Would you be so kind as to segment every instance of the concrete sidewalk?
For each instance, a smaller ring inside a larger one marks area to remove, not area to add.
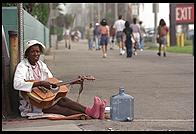
[[[78,126],[73,123],[73,121],[64,120],[52,121],[45,119],[40,119],[38,120],[15,120],[7,122],[3,122],[2,132],[3,131],[83,131]]]
[[[110,96],[118,93],[118,89],[121,85],[125,87],[125,92],[135,98],[134,107],[134,120],[131,122],[122,122],[107,120],[68,120],[52,121],[44,119],[38,120],[28,120],[15,122],[13,121],[8,122],[4,121],[2,123],[2,131],[15,130],[52,130],[56,131],[60,130],[64,131],[68,130],[85,131],[106,131],[110,130],[119,131],[151,131],[166,131],[170,130],[175,131],[194,131],[194,82],[194,56],[187,54],[183,54],[167,53],[167,57],[160,57],[156,55],[156,51],[146,50],[142,52],[138,52],[138,55],[131,58],[126,58],[126,55],[120,56],[117,46],[114,50],[108,50],[108,58],[102,58],[102,52],[94,50],[92,51],[88,50],[87,41],[81,40],[82,41],[72,43],[71,50],[65,48],[64,41],[60,41],[59,44],[58,49],[51,49],[50,54],[45,56],[45,61],[55,77],[64,81],[75,79],[79,75],[92,75],[97,78],[94,82],[86,81],[84,86],[84,90],[80,98],[80,103],[87,106],[92,105],[94,95],[96,95],[103,99],[106,98],[109,103]],[[74,100],[77,98],[79,87],[74,85],[69,92],[67,96]]]

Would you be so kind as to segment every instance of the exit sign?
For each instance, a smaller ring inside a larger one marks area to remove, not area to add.
[[[191,4],[184,3],[180,4],[176,4],[176,23],[179,24],[187,24],[194,23],[194,4]]]

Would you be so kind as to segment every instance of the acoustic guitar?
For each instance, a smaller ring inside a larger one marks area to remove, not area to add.
[[[48,78],[48,82],[52,83],[50,89],[48,89],[44,87],[40,86],[38,87],[34,87],[31,92],[26,92],[22,91],[21,94],[24,98],[28,97],[30,101],[30,103],[39,108],[43,108],[41,109],[47,108],[51,106],[60,98],[66,96],[68,89],[66,85],[80,84],[80,88],[79,93],[77,100],[78,102],[79,100],[80,95],[83,90],[83,84],[84,80],[95,80],[95,79],[92,75],[82,76],[81,75],[77,77],[79,78],[70,81],[64,82],[59,82],[59,80],[53,77],[54,78]],[[27,82],[37,82],[34,80],[27,80]]]

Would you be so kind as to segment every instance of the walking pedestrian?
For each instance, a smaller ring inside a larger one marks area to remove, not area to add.
[[[87,30],[87,35],[86,35],[88,42],[88,50],[93,50],[93,40],[94,32],[93,34],[94,30],[91,22],[89,25],[89,28]]]
[[[119,47],[120,53],[120,55],[123,55],[125,53],[123,39],[123,30],[125,27],[125,20],[123,20],[122,15],[119,15],[118,20],[115,21],[113,28],[115,28],[116,34],[116,39]]]
[[[94,36],[95,48],[96,50],[100,50],[100,39],[99,26],[100,26],[99,23],[96,23],[95,25],[94,32]]]
[[[169,30],[167,26],[166,27],[166,23],[164,19],[161,19],[159,23],[159,25],[157,29],[157,35],[158,33],[157,38],[157,42],[159,43],[159,47],[157,55],[160,56],[161,56],[161,48],[163,48],[163,56],[166,57],[166,51],[167,37],[166,37],[168,33]]]
[[[17,65],[16,70],[14,76],[14,82],[13,80],[14,89],[19,90],[20,104],[19,109],[22,117],[28,117],[30,113],[31,114],[35,114],[39,115],[45,113],[57,114],[61,114],[67,116],[75,114],[84,113],[93,118],[98,119],[103,119],[104,117],[104,112],[106,105],[106,101],[102,100],[98,97],[94,96],[94,104],[92,107],[88,107],[81,104],[72,100],[65,96],[66,97],[61,97],[55,100],[52,105],[46,108],[40,108],[31,103],[29,96],[22,94],[23,92],[30,93],[34,87],[43,87],[49,90],[52,85],[51,83],[46,80],[49,78],[53,78],[53,76],[49,69],[45,63],[39,59],[42,52],[43,54],[45,47],[41,42],[40,42],[36,40],[31,40],[27,42],[25,52],[24,59]]]
[[[109,37],[109,25],[108,27],[106,19],[102,19],[101,24],[100,22],[101,26],[100,24],[100,30],[99,28],[100,32],[100,45],[102,50],[103,56],[103,58],[106,58],[107,56],[107,48]]]
[[[130,57],[131,59],[132,55],[132,39],[134,39],[133,31],[131,27],[130,28],[130,24],[127,20],[125,23],[125,27],[123,31],[123,40],[125,43],[126,50],[127,56],[128,59]]]
[[[140,44],[140,40],[141,32],[138,24],[137,23],[137,19],[135,18],[133,18],[133,24],[131,24],[131,29],[132,27],[134,37],[136,41],[134,44],[134,55],[137,55],[137,49],[140,49],[141,48]]]
[[[81,36],[81,34],[79,30],[77,29],[76,28],[74,35],[74,40],[78,42],[80,40]]]
[[[110,39],[109,44],[110,42],[110,50],[113,50],[115,45],[115,28],[114,30],[113,25],[111,25],[110,30]]]
[[[146,34],[146,32],[144,26],[142,24],[144,23],[141,21],[139,21],[140,31],[141,31],[140,42],[140,51],[143,51],[144,49],[144,34]]]
[[[71,49],[71,37],[70,33],[71,35],[70,28],[66,27],[65,31],[64,32],[65,46],[65,48],[69,47],[67,48]]]

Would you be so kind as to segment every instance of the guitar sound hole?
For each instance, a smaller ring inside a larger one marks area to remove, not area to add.
[[[52,88],[57,88],[57,85],[56,84],[52,84]]]

